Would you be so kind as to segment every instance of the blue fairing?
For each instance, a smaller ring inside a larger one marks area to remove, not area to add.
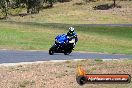
[[[58,35],[55,39],[56,39],[58,43],[63,44],[66,42],[68,42],[68,39],[66,34],[60,34],[62,35]]]

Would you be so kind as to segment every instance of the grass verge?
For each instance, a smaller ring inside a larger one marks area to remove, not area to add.
[[[23,49],[30,50],[48,50],[50,47],[54,42],[54,38],[59,34],[66,33],[69,26],[74,26],[76,29],[76,31],[78,34],[79,41],[78,42],[76,48],[77,51],[84,51],[95,52],[112,53],[131,54],[132,50],[132,27],[99,27],[97,26],[95,27],[83,25],[74,25],[68,24],[50,23],[22,23],[4,22],[0,22],[0,48],[3,49],[20,49],[25,50]]]

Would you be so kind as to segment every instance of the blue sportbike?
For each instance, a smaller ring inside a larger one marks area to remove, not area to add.
[[[55,42],[53,46],[49,49],[49,54],[52,55],[55,53],[64,53],[64,55],[69,55],[72,51],[74,47],[75,43],[76,45],[76,40],[78,39],[74,38],[70,38],[65,34],[60,34],[62,35],[58,35],[55,39]]]

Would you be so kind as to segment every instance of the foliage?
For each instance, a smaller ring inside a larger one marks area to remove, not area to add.
[[[30,14],[39,13],[40,9],[45,6],[43,5],[46,4],[49,6],[47,7],[53,7],[53,3],[57,1],[55,0],[0,0],[0,10],[2,13],[3,15],[4,13],[4,17],[8,17],[6,16],[10,13],[8,11],[12,10],[10,9],[15,9],[20,8],[20,10],[22,6],[23,7],[27,9],[27,13],[32,13]],[[12,14],[11,12],[10,14]]]
[[[3,16],[7,17],[7,1],[9,0],[0,0],[0,6],[1,12],[5,15]]]

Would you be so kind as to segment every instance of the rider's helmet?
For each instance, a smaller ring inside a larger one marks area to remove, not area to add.
[[[74,29],[76,28],[72,27],[69,27],[69,32],[67,32],[71,35],[75,34],[74,33]]]

